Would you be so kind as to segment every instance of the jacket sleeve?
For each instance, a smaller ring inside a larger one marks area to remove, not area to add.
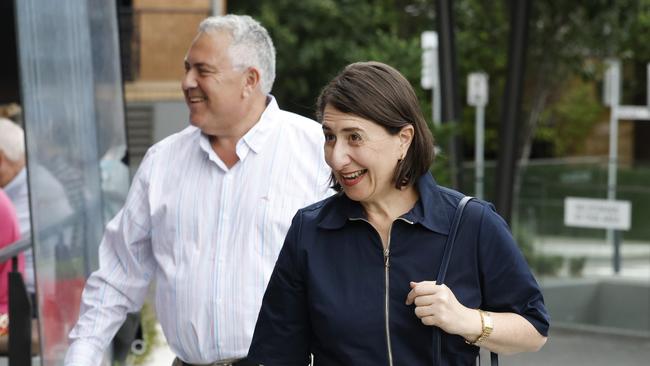
[[[549,316],[545,307],[541,290],[504,220],[490,206],[485,205],[483,211],[480,227],[478,247],[479,266],[483,298],[481,308],[497,312],[511,312],[519,314],[530,322],[542,336],[547,336],[549,327]]]
[[[309,364],[310,356],[309,342],[311,330],[307,306],[307,290],[303,273],[301,269],[299,247],[301,224],[301,211],[298,211],[293,220],[275,266],[265,293],[248,356],[248,360],[267,366],[305,366]]]

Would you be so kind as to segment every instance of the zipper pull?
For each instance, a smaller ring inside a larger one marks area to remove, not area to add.
[[[390,266],[389,259],[390,259],[389,255],[390,255],[389,249],[388,248],[384,250],[384,263],[386,268],[389,268]]]

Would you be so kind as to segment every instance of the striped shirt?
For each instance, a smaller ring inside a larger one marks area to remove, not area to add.
[[[327,188],[330,171],[323,158],[323,136],[320,125],[311,120],[279,109],[272,98],[260,119],[235,147],[239,161],[229,169],[211,148],[208,138],[195,127],[189,127],[150,148],[135,177],[124,207],[108,225],[100,249],[100,269],[90,276],[83,293],[80,320],[69,335],[73,342],[66,356],[65,365],[98,365],[105,349],[123,321],[127,312],[137,311],[143,304],[150,280],[155,280],[155,303],[157,315],[171,349],[185,362],[203,364],[247,354],[264,291],[291,220],[297,209],[324,198],[332,192]]]

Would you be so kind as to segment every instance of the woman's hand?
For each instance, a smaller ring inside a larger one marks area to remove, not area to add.
[[[407,294],[406,305],[415,304],[415,315],[420,319],[422,323],[428,326],[436,326],[448,333],[460,335],[468,339],[476,339],[482,332],[480,314],[474,309],[467,308],[459,302],[451,290],[445,285],[437,285],[435,281],[424,281],[420,282],[410,282],[411,291]]]

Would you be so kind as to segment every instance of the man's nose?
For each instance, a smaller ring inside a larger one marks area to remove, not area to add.
[[[182,80],[182,89],[184,90],[188,90],[197,87],[196,79],[195,77],[195,73],[193,69],[189,69],[185,74]]]

